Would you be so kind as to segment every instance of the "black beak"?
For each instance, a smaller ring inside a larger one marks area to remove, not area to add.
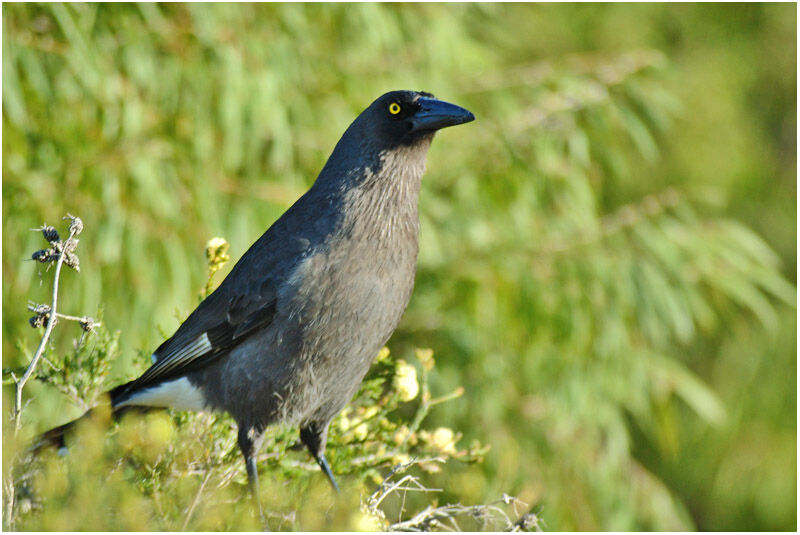
[[[475,119],[474,115],[469,111],[456,105],[433,98],[419,97],[416,103],[421,107],[411,119],[411,132],[434,131],[445,127],[457,125],[469,122]]]

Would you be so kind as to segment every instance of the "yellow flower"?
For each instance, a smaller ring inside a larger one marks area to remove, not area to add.
[[[375,416],[378,412],[379,408],[375,405],[367,407],[359,407],[357,413],[360,415],[362,420],[366,420],[371,418]]]
[[[372,532],[381,531],[382,526],[380,520],[371,515],[361,512],[359,512],[354,515],[353,522],[353,530],[361,532]]]
[[[358,440],[362,440],[366,439],[368,432],[367,424],[363,423],[356,427],[353,431],[354,437]]]
[[[227,252],[229,248],[229,244],[223,237],[214,237],[206,243],[206,254],[210,266],[217,266],[222,267],[230,258]]]
[[[379,352],[376,358],[377,361],[381,361],[385,359],[389,356],[390,352],[389,348],[387,347],[383,347]]]
[[[398,360],[398,364],[393,383],[402,401],[409,401],[415,398],[419,391],[416,369],[412,366],[408,364],[403,360]]]
[[[398,445],[402,444],[407,438],[410,434],[410,430],[407,426],[403,425],[398,428],[393,437],[393,441]]]
[[[432,349],[416,349],[415,354],[417,358],[422,364],[424,369],[428,371],[432,370],[435,364],[435,362]]]
[[[430,442],[434,447],[447,454],[456,454],[455,441],[455,437],[452,429],[441,427],[435,430],[429,437]]]
[[[338,424],[340,429],[342,432],[346,432],[351,426],[351,424],[350,420],[346,415],[342,415],[339,420]]]

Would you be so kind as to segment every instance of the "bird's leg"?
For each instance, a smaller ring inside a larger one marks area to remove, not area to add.
[[[301,441],[305,444],[327,478],[334,490],[338,493],[339,489],[328,462],[324,454],[327,432],[327,424],[312,424],[301,427],[300,432]]]
[[[334,477],[328,462],[324,454],[325,453],[319,453],[315,458],[320,467],[325,474],[334,491],[339,494],[339,488],[337,483]]]
[[[250,491],[252,497],[258,510],[259,516],[262,524],[266,525],[266,522],[259,496],[259,488],[258,475],[255,456],[245,458],[246,467],[248,479],[248,484]]]
[[[245,460],[249,488],[259,514],[262,524],[266,530],[267,526],[259,496],[259,488],[256,456],[263,439],[263,432],[254,427],[247,427],[243,426],[239,428],[238,439],[238,443]]]

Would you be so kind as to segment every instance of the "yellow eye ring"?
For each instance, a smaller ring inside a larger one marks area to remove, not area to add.
[[[392,102],[389,107],[389,110],[390,114],[395,115],[399,114],[401,110],[401,105],[396,102]]]

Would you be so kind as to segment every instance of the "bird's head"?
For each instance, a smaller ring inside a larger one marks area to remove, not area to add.
[[[386,181],[385,184],[408,183],[418,183],[424,170],[425,158],[433,136],[439,129],[469,122],[475,119],[474,115],[466,109],[437,99],[430,93],[413,91],[392,91],[381,96],[363,111],[345,131],[325,165],[315,185],[323,189],[328,185],[339,189],[344,181],[349,184],[359,184],[367,175],[358,171],[369,169],[372,176],[379,174],[379,170],[389,166],[394,170],[384,176],[402,177],[409,179]]]
[[[470,111],[453,104],[437,99],[430,93],[404,90],[389,92],[376,99],[359,117],[354,124],[365,130],[368,135],[383,148],[388,149],[403,145],[413,145],[421,141],[429,141],[435,132],[440,129],[473,121],[475,117]]]

